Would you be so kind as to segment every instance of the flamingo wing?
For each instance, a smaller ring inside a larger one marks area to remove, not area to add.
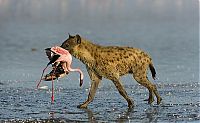
[[[69,53],[68,51],[58,46],[55,46],[51,48],[51,51],[55,52],[57,54],[61,55],[65,55]]]

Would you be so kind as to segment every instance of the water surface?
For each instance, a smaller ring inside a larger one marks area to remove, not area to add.
[[[1,59],[0,64],[0,117],[1,121],[55,121],[66,122],[74,121],[86,122],[90,121],[105,122],[172,122],[180,121],[181,122],[198,122],[200,119],[199,108],[200,104],[199,99],[199,35],[198,0],[147,0],[137,0],[133,1],[127,0],[103,0],[99,1],[95,0],[61,0],[57,1],[51,0],[0,0],[0,55]],[[124,99],[119,94],[110,80],[103,79],[101,84],[94,100],[85,111],[75,107],[86,99],[90,85],[90,80],[87,74],[84,64],[74,58],[73,67],[80,67],[84,72],[85,76],[83,88],[79,88],[77,73],[71,73],[66,77],[55,83],[55,104],[51,105],[50,101],[51,89],[51,82],[43,82],[42,85],[46,85],[50,88],[46,90],[35,90],[36,82],[39,78],[44,67],[48,61],[44,52],[45,48],[55,45],[59,45],[68,37],[67,33],[78,34],[98,44],[105,45],[112,45],[138,47],[148,52],[152,56],[157,73],[157,80],[153,82],[158,86],[158,89],[163,99],[162,105],[158,106],[156,104],[150,105],[143,101],[148,97],[148,91],[133,80],[131,76],[122,77],[123,84],[131,98],[134,98],[136,107],[132,110],[129,110]]]

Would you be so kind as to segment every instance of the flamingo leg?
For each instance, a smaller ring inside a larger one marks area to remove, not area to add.
[[[52,78],[52,96],[51,96],[51,102],[54,103],[54,82]],[[53,78],[53,77],[52,77]]]
[[[67,62],[63,62],[65,63],[62,63],[62,66],[65,72],[69,72],[69,70],[67,68]]]
[[[51,101],[53,105],[54,102],[54,84],[53,75],[55,73],[56,67],[55,65],[55,68],[53,72],[53,73],[52,75],[51,73],[52,83],[52,92]]]
[[[71,62],[67,62],[66,66],[67,65],[66,67],[68,71],[76,71],[80,73],[80,86],[82,86],[83,82],[83,76],[84,78],[83,73],[80,69],[76,68],[78,69],[72,69],[71,66]]]
[[[39,83],[37,84],[37,88],[38,88],[40,84],[44,73],[48,66],[48,64],[43,70]]]

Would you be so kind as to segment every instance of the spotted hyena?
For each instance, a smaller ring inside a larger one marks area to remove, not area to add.
[[[85,65],[91,80],[91,86],[88,98],[84,103],[78,106],[80,108],[86,108],[89,103],[93,100],[97,89],[99,84],[103,77],[112,81],[118,90],[121,95],[125,98],[128,103],[129,108],[134,106],[134,104],[132,100],[127,94],[127,93],[121,83],[120,78],[122,76],[126,74],[132,74],[134,79],[140,84],[147,88],[149,91],[149,97],[146,101],[150,104],[154,101],[154,94],[157,98],[157,104],[161,104],[160,103],[162,99],[159,94],[156,87],[153,83],[148,80],[147,75],[147,71],[149,67],[152,74],[152,77],[155,79],[156,72],[153,66],[152,60],[148,54],[141,50],[136,48],[129,47],[107,46],[103,46],[95,44],[88,40],[83,38],[78,35],[74,36],[69,36],[69,37],[66,41],[62,42],[64,43],[60,46],[66,49],[76,58],[83,62]]]

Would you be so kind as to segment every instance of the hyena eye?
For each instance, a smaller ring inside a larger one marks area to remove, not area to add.
[[[69,44],[66,44],[65,47],[69,47]]]

